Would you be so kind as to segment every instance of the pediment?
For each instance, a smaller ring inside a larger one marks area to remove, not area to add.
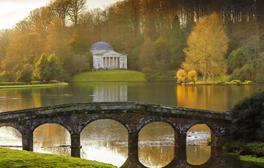
[[[121,54],[117,52],[113,51],[109,51],[107,52],[102,54],[103,57],[112,56],[121,56]]]

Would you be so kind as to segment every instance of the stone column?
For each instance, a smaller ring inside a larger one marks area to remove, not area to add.
[[[81,150],[80,141],[80,133],[74,133],[72,134],[71,135],[71,156],[74,157],[80,157],[80,148]]]
[[[178,140],[177,144],[178,142],[178,147],[186,147],[186,135],[188,134],[184,133],[179,133],[178,136]]]
[[[33,151],[33,132],[31,133],[23,133],[22,136],[22,142],[23,150],[32,151]]]
[[[114,57],[116,58],[116,66],[114,67],[118,68],[118,57]]]
[[[104,57],[102,57],[102,68],[104,68]]]
[[[144,166],[139,162],[138,155],[138,133],[129,133],[128,142],[128,157],[126,161],[121,167],[122,168],[136,168],[134,167],[141,168],[145,168],[145,166]]]

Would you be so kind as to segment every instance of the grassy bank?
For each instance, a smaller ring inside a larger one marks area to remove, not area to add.
[[[229,153],[239,156],[240,160],[246,161],[249,162],[254,162],[260,164],[264,166],[264,142],[255,142],[245,143],[241,141],[228,141],[224,139],[221,139],[220,142],[217,143],[217,147],[223,151]]]
[[[63,83],[55,83],[39,84],[25,84],[27,83],[23,84],[21,83],[15,84],[17,83],[9,84],[4,84],[0,85],[0,88],[24,88],[39,87],[47,87],[60,86],[64,86],[69,84],[67,83],[61,82]]]
[[[25,151],[21,151],[8,149],[0,148],[0,167],[10,168],[23,167],[29,168],[30,167],[35,167],[56,168],[61,168],[65,167],[70,168],[82,167],[93,168],[117,168],[114,166],[110,165],[93,161],[90,161],[78,158],[68,157],[56,155],[37,153]]]
[[[87,72],[86,72],[76,75],[75,75],[71,81],[72,82],[120,82],[124,81],[135,82],[145,82],[146,80],[143,73],[137,71],[123,70],[107,70],[103,71]]]

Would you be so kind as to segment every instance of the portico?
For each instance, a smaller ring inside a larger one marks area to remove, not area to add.
[[[127,54],[123,54],[121,53],[115,52],[110,44],[103,42],[99,42],[97,43],[96,43],[92,46],[90,51],[93,53],[93,68],[96,69],[101,69],[99,68],[108,69],[127,69]]]

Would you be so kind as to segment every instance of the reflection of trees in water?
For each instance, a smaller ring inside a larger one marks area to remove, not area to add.
[[[168,164],[173,160],[174,156],[174,146],[157,146],[153,147],[140,147],[138,148],[139,156],[139,161],[143,164],[149,167],[162,167]]]
[[[22,136],[20,132],[16,129],[12,127],[8,126],[2,126],[4,127],[0,127],[0,145],[11,146],[22,146]]]
[[[35,148],[46,147],[51,147],[65,145],[70,145],[71,143],[70,137],[70,133],[63,127],[57,124],[44,124],[35,129],[34,133],[33,134],[33,142],[34,146],[33,148],[35,152]]]
[[[71,156],[71,151],[70,147],[54,147],[50,148],[50,147],[48,148],[40,148],[34,149],[34,152],[47,153],[49,153],[59,155],[67,156]]]
[[[169,141],[173,143],[174,145],[174,131],[172,127],[168,124],[163,122],[153,122],[143,127],[139,133],[139,141]]]
[[[201,165],[205,163],[210,159],[211,155],[211,146],[186,146],[186,152],[187,158],[187,162],[192,165]]]
[[[101,120],[97,120],[91,123],[85,127],[81,133],[81,144],[82,142],[82,141],[93,140],[113,141],[120,141],[127,142],[128,140],[128,132],[124,126],[118,122],[113,120],[108,119],[105,119]]]

